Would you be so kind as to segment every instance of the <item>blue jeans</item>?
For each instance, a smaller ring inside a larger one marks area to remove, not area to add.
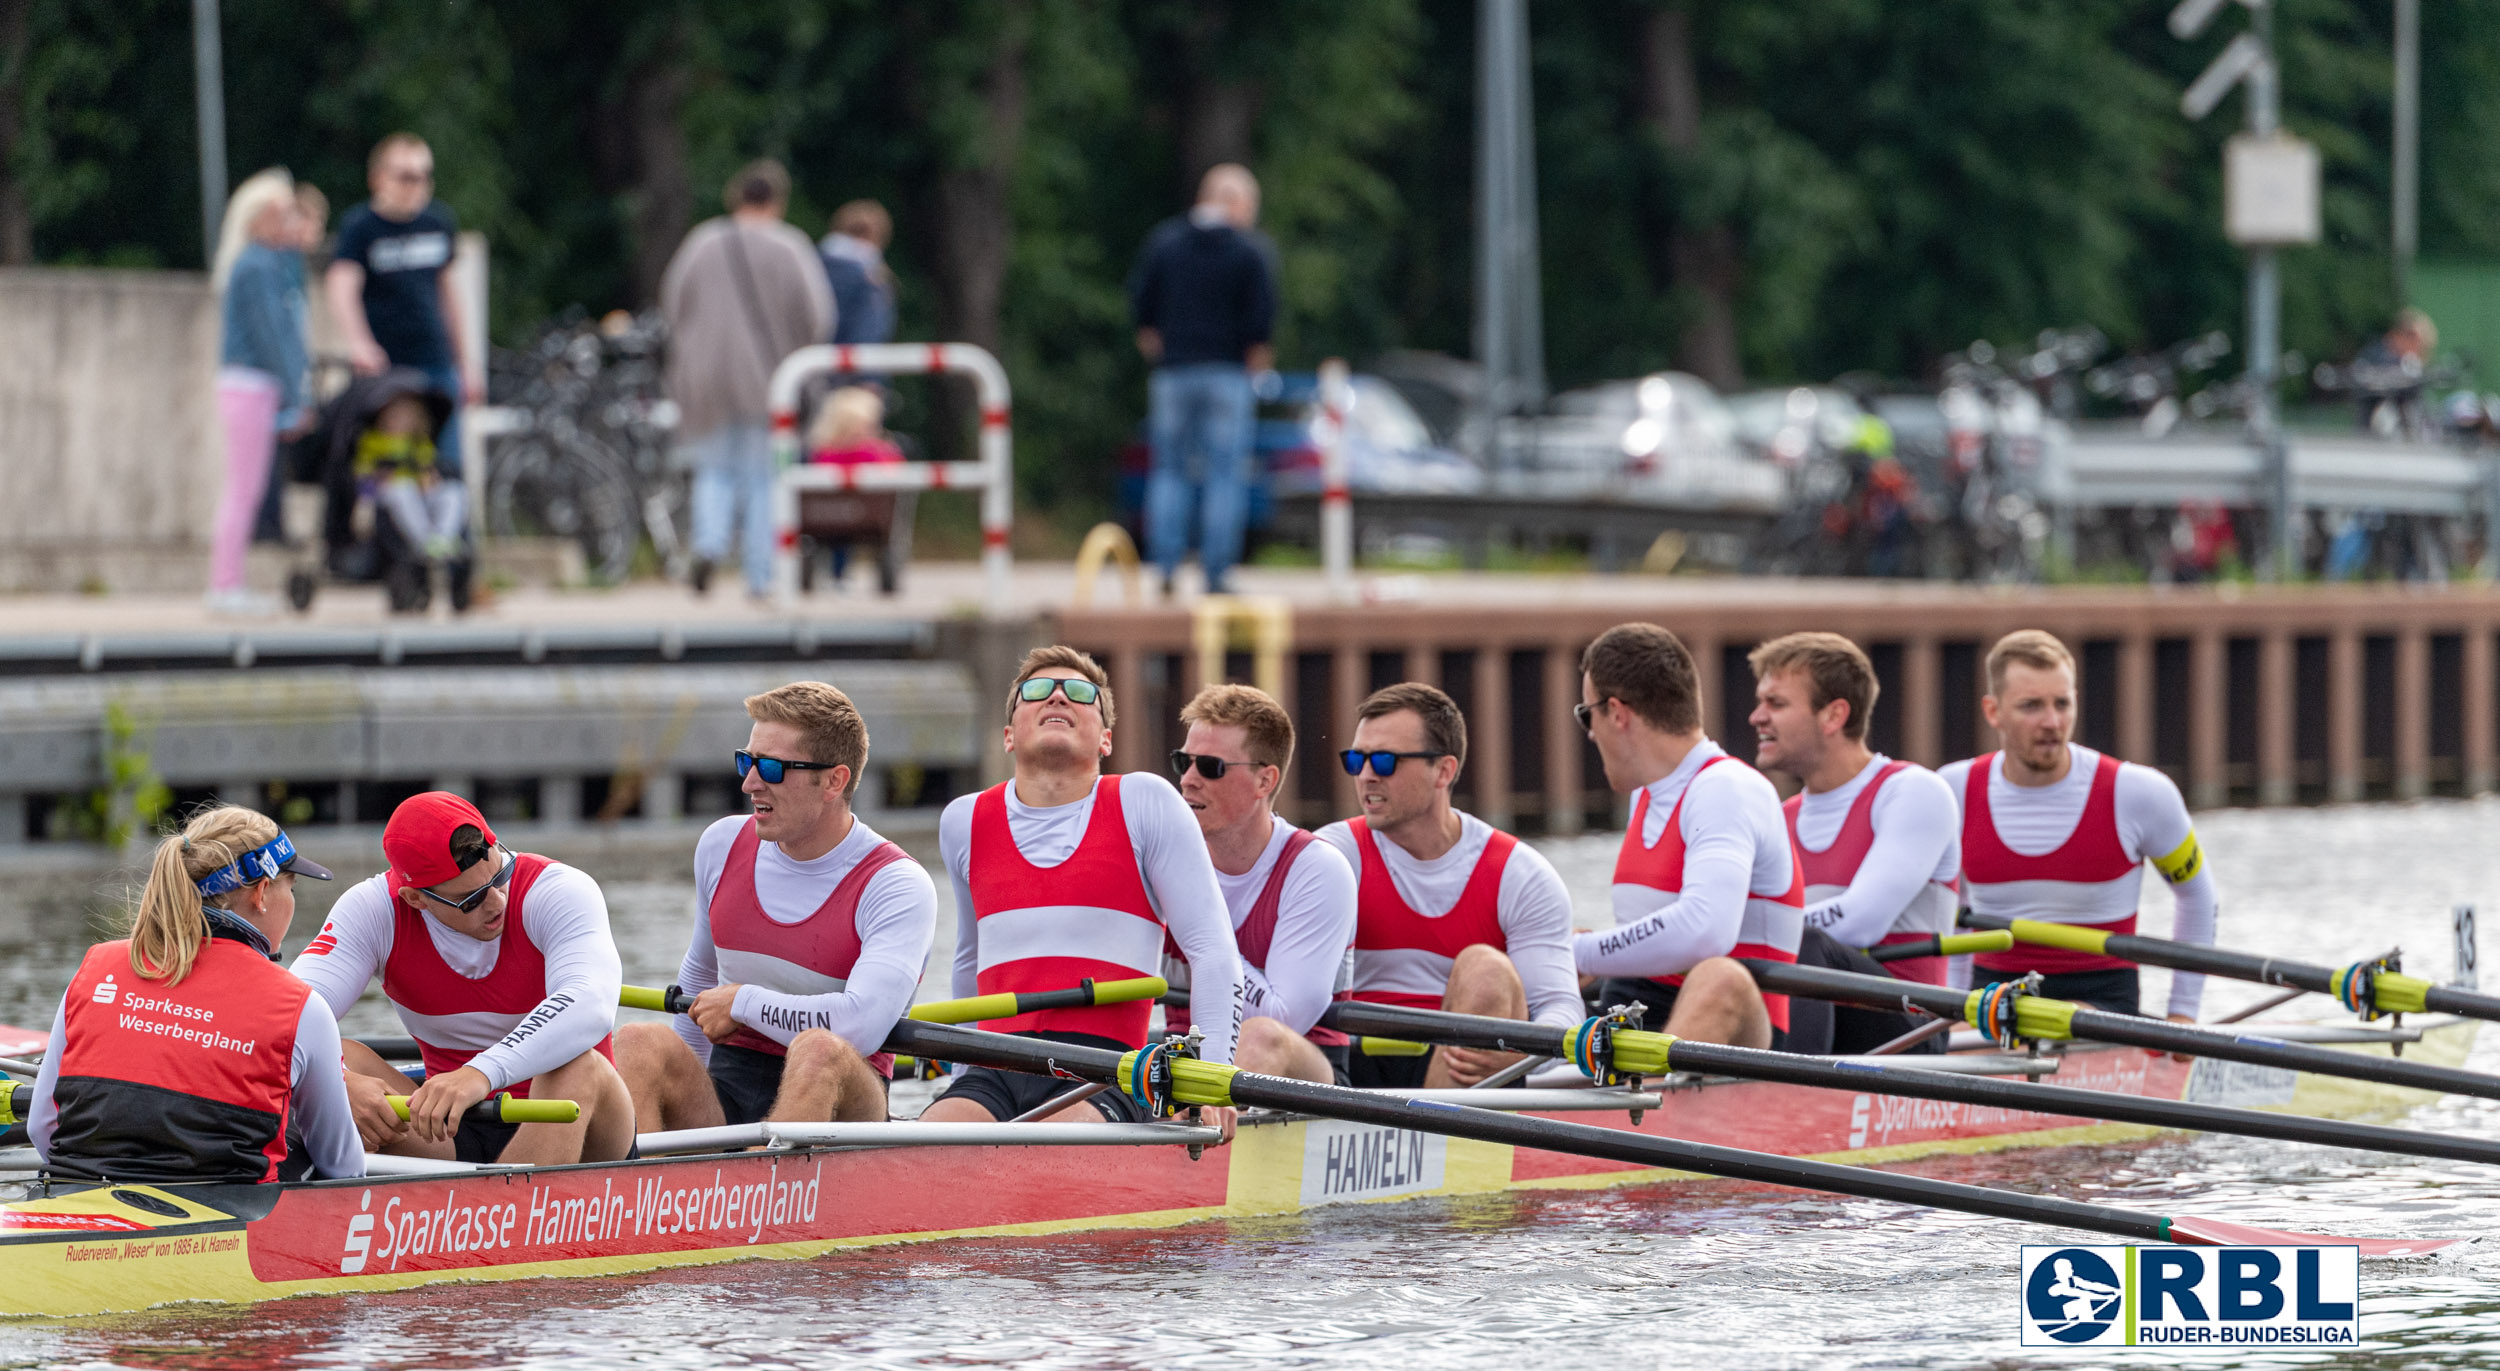
[[[1145,519],[1149,556],[1168,579],[1189,549],[1191,503],[1197,506],[1200,557],[1209,590],[1223,590],[1226,575],[1241,555],[1247,513],[1254,406],[1249,378],[1244,366],[1225,363],[1198,363],[1156,369],[1149,378],[1151,468],[1147,489]]]
[[[771,589],[775,542],[773,506],[777,470],[765,424],[733,421],[687,444],[696,474],[691,493],[692,544],[695,557],[714,564],[727,558],[733,525],[742,524],[742,563],[748,590],[759,595]]]
[[[433,385],[450,398],[451,404],[449,415],[436,438],[438,466],[446,475],[467,476],[462,459],[460,412],[463,394],[462,377],[457,367],[449,363],[421,367]]]

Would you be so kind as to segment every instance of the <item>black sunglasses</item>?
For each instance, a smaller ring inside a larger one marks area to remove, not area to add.
[[[419,888],[429,897],[461,913],[471,912],[480,905],[490,892],[507,887],[517,866],[517,857],[506,850],[503,862],[494,877],[476,889],[461,897],[445,896],[429,888]]]
[[[1382,750],[1365,751],[1348,749],[1338,753],[1345,771],[1349,776],[1360,777],[1368,761],[1374,776],[1385,778],[1393,774],[1401,760],[1411,758],[1434,760],[1454,754],[1438,751],[1401,752]]]
[[[1209,780],[1220,780],[1230,769],[1241,767],[1255,767],[1263,764],[1252,761],[1231,761],[1204,754],[1194,754],[1176,748],[1169,755],[1169,763],[1175,776],[1183,776],[1194,767],[1199,775]]]
[[[766,784],[781,784],[789,770],[830,770],[839,765],[761,756],[741,749],[733,752],[737,775],[742,780],[752,771],[759,773]]]
[[[1585,701],[1572,705],[1572,714],[1580,730],[1587,733],[1592,731],[1593,707]]]
[[[1100,689],[1093,681],[1083,678],[1062,678],[1038,676],[1028,678],[1021,682],[1017,691],[1020,701],[1037,702],[1047,700],[1056,688],[1071,704],[1084,705],[1096,704],[1100,697]]]

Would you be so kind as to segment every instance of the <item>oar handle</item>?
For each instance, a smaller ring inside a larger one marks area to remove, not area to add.
[[[678,986],[672,984],[663,989],[642,986],[626,985],[620,989],[619,1004],[623,1007],[670,1014],[686,1013],[692,1002],[692,997],[686,996]]]
[[[1089,979],[1074,987],[1040,992],[1002,992],[950,1000],[926,1002],[912,1007],[907,1017],[924,1022],[954,1024],[1003,1019],[1044,1010],[1101,1006],[1159,998],[1169,990],[1163,977],[1139,978],[1098,982]]]
[[[1883,944],[1868,950],[1868,956],[1876,962],[1885,963],[1908,959],[2008,951],[2017,941],[2012,933],[2000,930],[1979,932],[1933,935],[1905,942]]]
[[[1367,1057],[1419,1057],[1427,1055],[1432,1051],[1432,1044],[1386,1037],[1360,1036],[1355,1041],[1358,1052]]]
[[[21,1108],[20,1094],[31,1100],[32,1085],[11,1080],[0,1080],[0,1127],[11,1126],[25,1121],[25,1110]]]
[[[469,1120],[482,1123],[570,1123],[578,1120],[581,1108],[576,1101],[560,1099],[525,1099],[506,1095],[480,1102],[466,1113]],[[386,1099],[401,1120],[409,1118],[408,1096],[388,1095]]]

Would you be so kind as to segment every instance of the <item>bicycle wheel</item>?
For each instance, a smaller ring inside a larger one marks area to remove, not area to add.
[[[575,542],[582,550],[586,569],[595,580],[612,584],[628,579],[641,533],[641,512],[632,477],[621,462],[598,445],[576,436],[550,433],[513,445],[491,471],[488,509],[490,529],[502,535],[557,537]]]

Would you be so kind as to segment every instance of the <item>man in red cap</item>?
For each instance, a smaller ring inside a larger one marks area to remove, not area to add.
[[[342,893],[320,933],[290,968],[342,1016],[376,976],[423,1056],[427,1076],[420,1086],[351,1039],[345,1046],[350,1098],[367,1150],[483,1162],[553,1164],[620,1159],[631,1150],[635,1125],[631,1101],[609,1055],[622,972],[600,889],[587,874],[537,855],[507,851],[473,804],[439,790],[415,796],[396,808],[382,839],[390,869]],[[508,1125],[466,1120],[469,1107],[499,1094],[576,1100],[582,1111],[575,1123]],[[408,1093],[409,1118],[401,1122],[383,1098]]]

